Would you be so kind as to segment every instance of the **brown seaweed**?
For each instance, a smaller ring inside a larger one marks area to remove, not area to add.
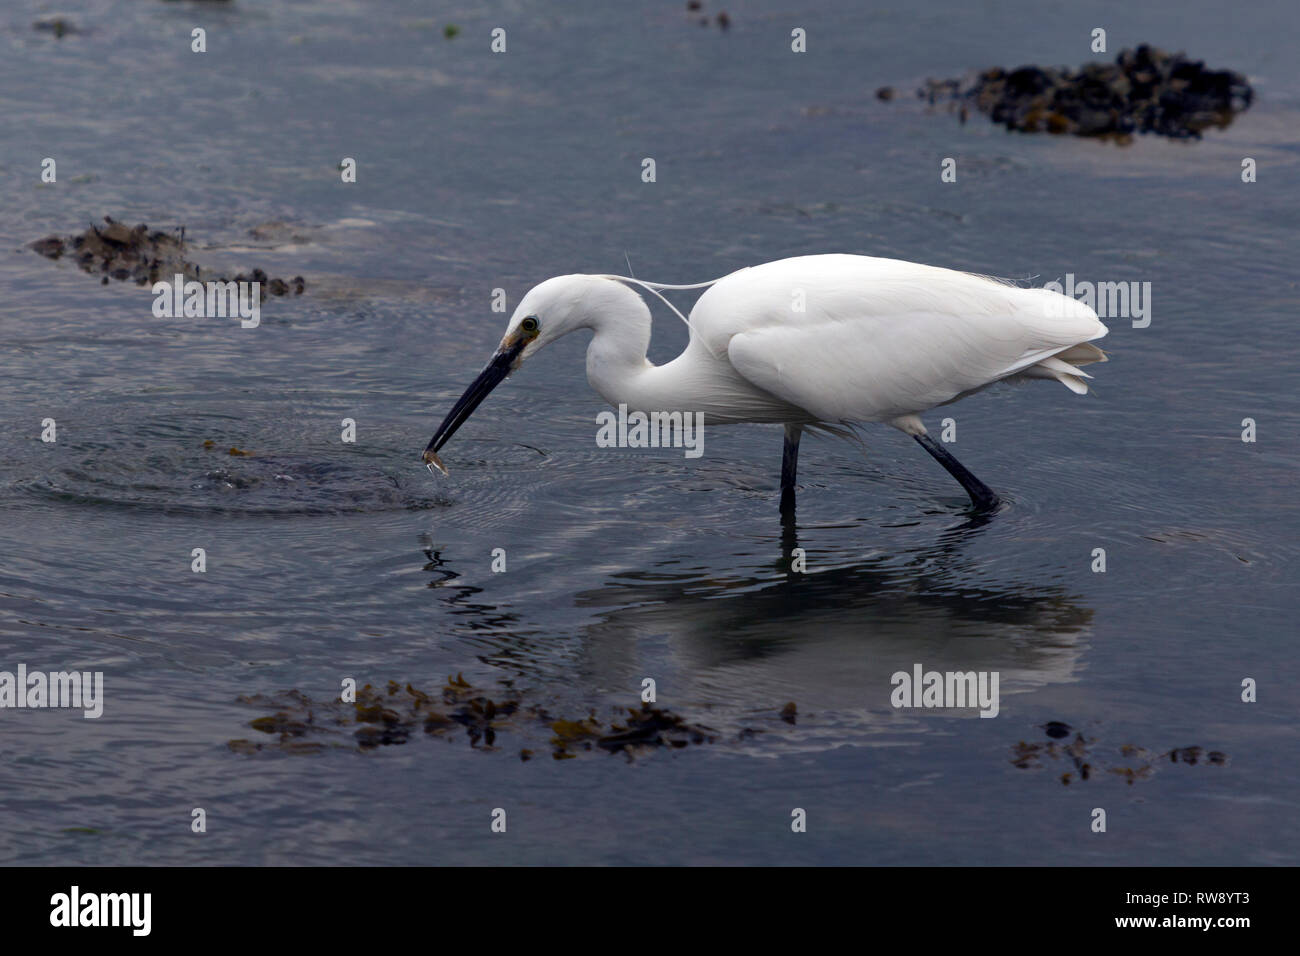
[[[624,755],[627,759],[652,750],[678,750],[719,740],[718,732],[665,709],[645,703],[637,707],[614,708],[606,721],[593,709],[576,718],[559,717],[507,688],[493,694],[476,687],[458,673],[433,693],[391,680],[382,689],[366,684],[356,691],[356,701],[316,700],[295,689],[279,694],[240,697],[240,701],[272,712],[249,722],[263,738],[231,740],[228,745],[234,753],[253,754],[262,752],[313,753],[329,748],[353,748],[363,751],[406,744],[419,737],[467,740],[471,748],[488,752],[500,752],[502,737],[518,738],[525,744],[545,734],[554,760],[571,759],[589,751]],[[521,760],[528,761],[536,750],[526,745],[517,751]],[[761,731],[746,727],[736,737],[743,740]],[[789,703],[777,716],[792,713]]]
[[[1116,756],[1110,756],[1096,747],[1097,738],[1087,737],[1062,721],[1050,721],[1043,727],[1049,739],[1046,743],[1020,741],[1013,747],[1010,762],[1017,768],[1027,770],[1040,769],[1055,760],[1073,767],[1062,772],[1059,778],[1064,785],[1069,785],[1076,780],[1089,781],[1098,769],[1123,778],[1130,785],[1139,780],[1149,779],[1156,771],[1157,764],[1168,758],[1170,762],[1194,765],[1202,762],[1217,766],[1227,765],[1227,754],[1217,750],[1207,751],[1198,746],[1178,748],[1158,753],[1132,744],[1124,744],[1115,749]],[[1067,742],[1063,742],[1072,732],[1075,738]]]

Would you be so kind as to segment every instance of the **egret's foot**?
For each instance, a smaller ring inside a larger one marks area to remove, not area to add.
[[[927,434],[913,436],[916,440],[929,453],[959,482],[969,495],[977,513],[988,513],[997,509],[1001,502],[996,494],[962,465],[954,456]]]

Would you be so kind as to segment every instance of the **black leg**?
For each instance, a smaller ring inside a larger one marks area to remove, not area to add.
[[[795,505],[795,486],[799,444],[803,427],[796,425],[785,425],[785,431],[782,464],[780,511],[784,514],[794,513]]]
[[[963,466],[957,459],[927,434],[914,436],[917,442],[939,462],[966,490],[978,511],[991,511],[999,505],[1000,501],[997,495]]]

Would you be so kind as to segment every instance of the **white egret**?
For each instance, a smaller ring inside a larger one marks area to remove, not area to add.
[[[982,276],[893,259],[833,254],[791,258],[746,268],[711,282],[679,286],[608,275],[565,275],[542,282],[523,296],[493,357],[442,422],[424,452],[424,460],[444,470],[437,453],[495,386],[545,345],[578,328],[593,331],[586,358],[588,382],[608,403],[649,414],[702,412],[706,424],[775,423],[786,429],[781,479],[781,510],[793,510],[798,448],[804,428],[848,436],[859,423],[884,422],[912,436],[960,482],[979,511],[997,507],[998,497],[928,435],[919,415],[1005,380],[1053,379],[1080,395],[1088,391],[1081,365],[1107,360],[1103,351],[1088,343],[1108,333],[1091,307],[1050,290],[1021,288]],[[652,315],[635,286],[662,297],[661,290],[706,288],[686,319],[691,334],[686,349],[674,360],[658,367],[647,360]]]

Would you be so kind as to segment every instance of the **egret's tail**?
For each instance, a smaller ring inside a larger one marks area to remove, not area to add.
[[[1052,356],[1043,359],[1025,369],[1020,373],[1020,377],[1057,380],[1077,394],[1087,394],[1089,389],[1085,380],[1093,377],[1082,370],[1078,366],[1108,361],[1106,353],[1096,346],[1086,342],[1074,345]]]
[[[1088,342],[1084,342],[1070,347],[1053,357],[1076,366],[1108,361],[1108,357],[1102,349]]]

